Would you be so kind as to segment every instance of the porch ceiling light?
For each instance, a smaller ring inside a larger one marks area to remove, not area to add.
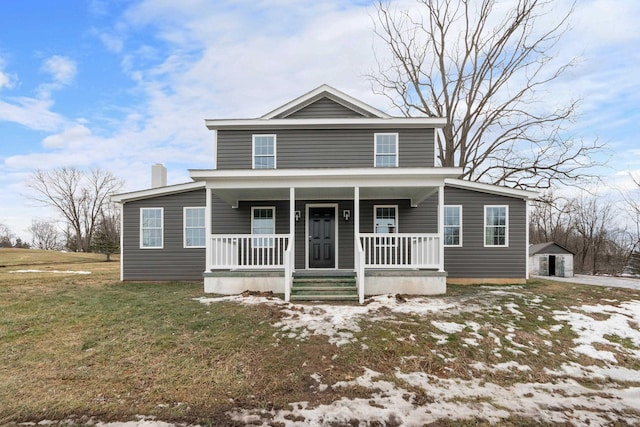
[[[346,209],[344,210],[343,211],[343,217],[345,221],[347,221],[349,220],[351,215],[351,211]]]

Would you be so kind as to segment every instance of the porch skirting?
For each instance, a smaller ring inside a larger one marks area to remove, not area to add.
[[[239,294],[248,290],[253,291],[266,292],[271,291],[274,293],[284,294],[285,288],[284,271],[212,271],[203,273],[204,279],[204,292],[228,295],[232,295]]]
[[[430,270],[404,270],[372,269],[365,272],[365,295],[396,294],[421,295],[438,295],[446,293],[446,272],[441,272]],[[239,294],[248,290],[266,292],[271,291],[277,294],[284,294],[285,290],[284,271],[250,271],[244,270],[228,271],[230,270],[204,272],[204,293],[211,293],[229,295]]]
[[[365,289],[365,295],[396,294],[421,295],[438,295],[446,293],[446,279],[447,273],[443,272],[428,270],[367,270],[365,273],[366,282]]]

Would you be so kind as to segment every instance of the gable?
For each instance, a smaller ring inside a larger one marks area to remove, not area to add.
[[[299,118],[344,118],[371,117],[354,110],[326,97],[324,97],[302,108],[287,115],[285,114],[277,116],[276,118],[290,118],[294,119]]]
[[[292,118],[294,114],[298,113],[310,107],[312,109],[302,112],[303,116],[299,116],[294,118],[384,118],[391,118],[387,114],[365,103],[330,86],[325,84],[285,104],[261,117],[263,119],[275,119]],[[314,114],[327,114],[329,112],[330,116],[319,116]],[[321,113],[318,110],[326,110]],[[319,104],[314,105],[319,101]]]
[[[530,245],[530,255],[545,254],[568,254],[575,255],[573,252],[554,242],[544,242],[546,243],[541,243]]]

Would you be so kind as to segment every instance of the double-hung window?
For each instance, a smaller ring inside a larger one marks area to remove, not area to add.
[[[508,247],[508,206],[485,206],[484,224],[485,236],[485,247]]]
[[[275,234],[275,207],[252,207],[252,218],[251,229],[253,235],[261,235],[259,234],[271,235]],[[253,247],[273,247],[273,238],[261,238],[253,237]]]
[[[140,208],[140,247],[144,249],[163,249],[163,228],[164,224],[163,217],[163,208]]]
[[[272,169],[276,168],[276,135],[253,135],[252,149],[253,151],[253,158],[252,165],[253,169]]]
[[[458,206],[444,206],[444,246],[457,247],[462,246],[462,206],[456,205]]]
[[[397,229],[397,206],[382,206],[378,205],[374,207],[374,215],[375,219],[374,228],[375,226],[374,233],[395,233]]]
[[[184,207],[184,248],[201,248],[206,247],[205,213],[205,207]]]
[[[375,167],[398,167],[398,133],[377,133],[374,135],[375,143]]]

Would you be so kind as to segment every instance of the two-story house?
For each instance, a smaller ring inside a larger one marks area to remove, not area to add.
[[[114,196],[114,200],[122,205],[121,280],[203,280],[206,293],[235,294],[246,290],[273,291],[289,298],[356,298],[362,302],[365,295],[387,293],[444,294],[447,283],[523,283],[528,275],[528,201],[537,195],[532,192],[460,180],[462,169],[437,166],[435,146],[445,119],[393,117],[325,84],[259,118],[205,120],[215,142],[215,166],[211,169],[190,171],[192,182],[166,187],[166,169],[155,165],[153,188]]]

